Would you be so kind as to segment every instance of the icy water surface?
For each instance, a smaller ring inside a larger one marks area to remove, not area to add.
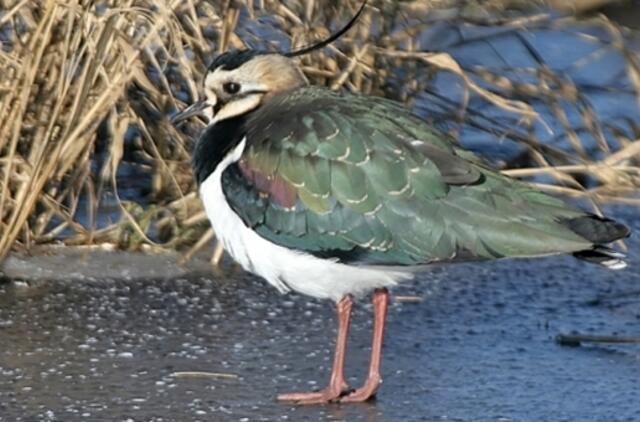
[[[630,240],[630,268],[623,272],[607,272],[568,257],[440,267],[393,292],[397,294],[422,296],[422,303],[394,302],[390,310],[383,365],[384,383],[376,400],[366,404],[298,407],[275,402],[275,394],[293,389],[319,389],[328,378],[334,333],[334,315],[330,304],[295,295],[282,296],[256,278],[236,272],[231,275],[168,279],[69,281],[45,282],[27,287],[14,283],[0,287],[0,421],[240,421],[281,420],[304,421],[414,421],[425,420],[470,421],[585,421],[640,420],[640,345],[558,346],[554,335],[575,330],[586,333],[640,335],[640,250],[637,239]],[[371,307],[362,300],[355,309],[348,366],[351,384],[357,385],[367,365]],[[184,378],[172,376],[177,371],[203,371],[227,374],[227,378]],[[618,213],[639,232],[640,224],[632,214]]]

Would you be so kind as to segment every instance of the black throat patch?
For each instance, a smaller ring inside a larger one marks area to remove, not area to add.
[[[241,142],[246,132],[244,128],[246,118],[243,115],[223,120],[206,128],[195,145],[192,161],[192,167],[199,186],[207,177],[211,175],[219,164],[230,151]]]

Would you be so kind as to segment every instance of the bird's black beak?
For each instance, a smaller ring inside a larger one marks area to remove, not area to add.
[[[180,112],[171,117],[170,122],[175,125],[184,120],[190,117],[197,116],[203,116],[206,109],[212,105],[205,99],[198,101]]]

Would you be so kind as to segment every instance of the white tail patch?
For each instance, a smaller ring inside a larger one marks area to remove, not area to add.
[[[627,267],[627,263],[621,259],[612,259],[608,260],[602,261],[600,263],[609,269],[614,270],[619,270],[623,269]]]

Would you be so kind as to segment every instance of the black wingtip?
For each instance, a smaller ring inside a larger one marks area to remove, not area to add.
[[[618,222],[611,219],[590,214],[575,218],[563,220],[563,223],[574,232],[594,244],[606,244],[628,237],[631,233],[628,227]]]

